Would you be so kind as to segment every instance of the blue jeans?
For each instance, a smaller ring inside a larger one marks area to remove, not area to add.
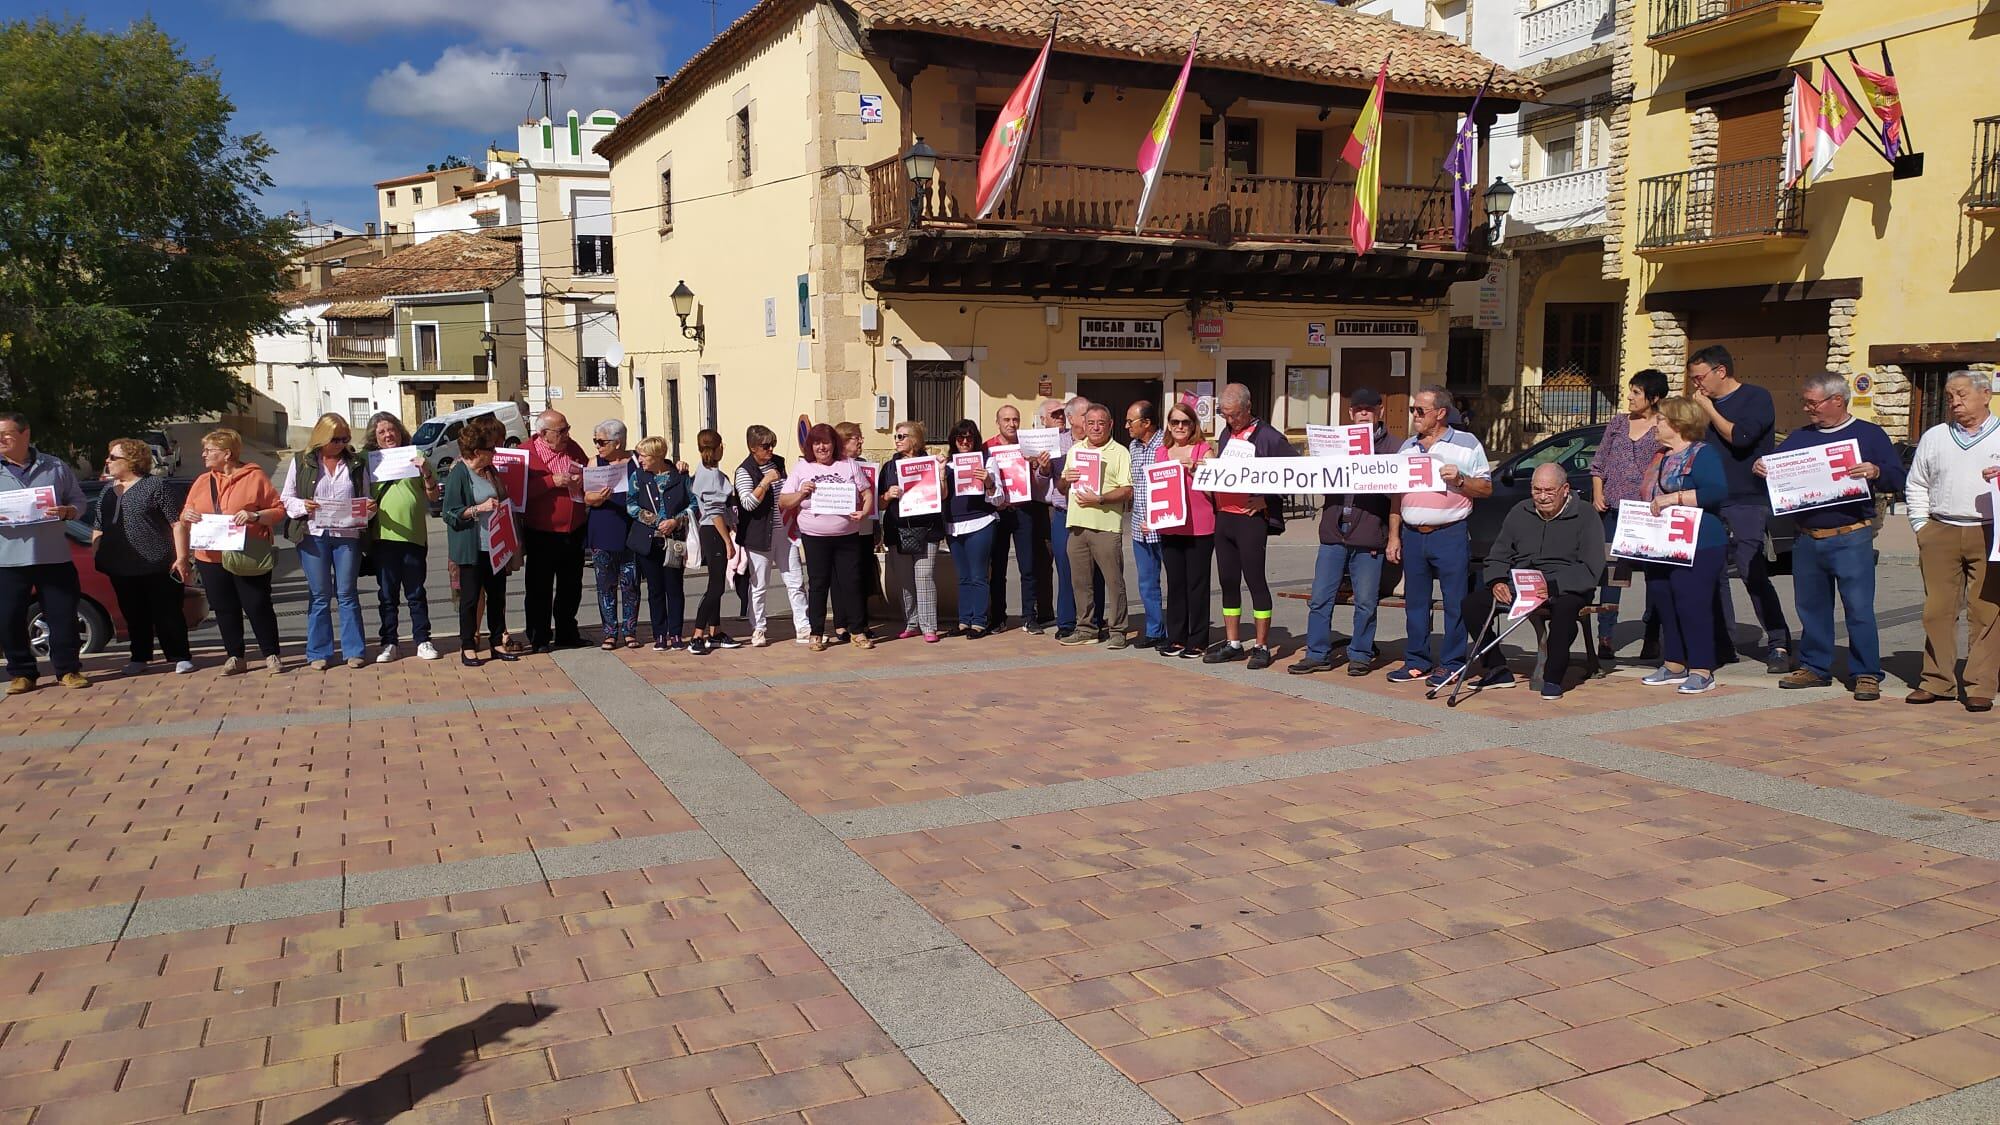
[[[1830,677],[1834,654],[1833,617],[1836,590],[1844,612],[1849,638],[1849,673],[1879,679],[1882,675],[1875,608],[1875,532],[1867,528],[1820,540],[1800,533],[1793,544],[1794,597],[1801,623],[1797,656],[1802,667],[1822,677]]]
[[[958,577],[958,619],[961,627],[988,629],[991,591],[989,567],[994,546],[999,534],[999,525],[997,520],[968,534],[948,536],[949,548]]]
[[[1403,665],[1419,671],[1456,671],[1465,661],[1470,641],[1462,617],[1462,604],[1469,589],[1469,529],[1463,520],[1425,535],[1405,525],[1402,537],[1407,639]],[[1442,654],[1434,664],[1431,649],[1432,582],[1435,577],[1443,608]]]
[[[1323,544],[1319,547],[1310,601],[1306,658],[1323,662],[1331,661],[1333,643],[1332,618],[1343,574],[1351,574],[1354,597],[1353,632],[1347,650],[1349,662],[1366,665],[1374,660],[1378,606],[1384,557],[1384,551],[1357,549],[1342,545]]]
[[[308,661],[335,659],[332,613],[334,603],[338,602],[340,619],[340,657],[348,660],[362,657],[366,648],[357,583],[361,553],[360,540],[310,534],[298,545],[298,552],[309,586],[306,651]]]
[[[425,582],[427,574],[427,547],[409,543],[384,539],[377,542],[374,549],[377,578],[380,627],[378,639],[383,646],[399,642],[399,601],[407,601],[410,612],[413,640],[419,644],[431,641],[432,635]]]
[[[1166,637],[1162,596],[1161,577],[1163,558],[1161,544],[1157,541],[1148,543],[1133,538],[1130,542],[1139,592],[1146,618],[1145,635],[1159,641]]]
[[[1056,624],[1059,632],[1071,630],[1077,627],[1077,612],[1072,587],[1071,570],[1068,557],[1067,510],[1050,505],[1049,509],[1051,525],[1051,543],[1056,574]],[[1101,571],[1093,574],[1094,603],[1098,608],[1092,626],[1099,629],[1103,628],[1102,608],[1105,604],[1103,581]]]

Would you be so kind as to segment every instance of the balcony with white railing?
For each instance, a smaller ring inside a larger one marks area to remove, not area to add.
[[[1600,167],[1523,181],[1517,186],[1514,204],[1507,218],[1509,233],[1560,234],[1567,231],[1578,231],[1607,222],[1608,168]]]
[[[1613,40],[1615,25],[1615,7],[1612,0],[1548,0],[1532,10],[1521,13],[1519,28],[1520,66],[1527,67]]]

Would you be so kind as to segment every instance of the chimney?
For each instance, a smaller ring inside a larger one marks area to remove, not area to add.
[[[662,74],[655,76],[656,85],[656,89],[662,87],[667,84],[671,76]]]
[[[376,224],[373,220],[365,223],[365,233],[366,237],[372,238],[376,236]]]

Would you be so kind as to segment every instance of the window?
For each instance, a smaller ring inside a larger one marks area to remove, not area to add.
[[[413,206],[420,206],[423,202],[423,190],[420,186],[411,188],[412,202]]]
[[[370,413],[370,404],[367,398],[350,398],[348,405],[348,419],[353,429],[358,431],[365,425]]]
[[[413,325],[413,366],[415,370],[426,371],[434,371],[439,369],[439,326],[435,323],[423,323]]]
[[[394,208],[397,204],[397,193],[394,189],[386,190],[385,197],[385,206]]]
[[[1299,129],[1295,135],[1295,177],[1313,179],[1323,178],[1324,131],[1316,129]]]
[[[735,113],[735,164],[737,176],[741,178],[750,178],[752,171],[751,111],[746,105]]]
[[[669,437],[672,455],[678,461],[680,457],[682,433],[681,403],[678,378],[669,378],[667,382],[667,391],[666,400],[669,417]]]
[[[1568,174],[1576,170],[1576,142],[1573,136],[1546,139],[1544,146],[1544,175],[1552,177]]]
[[[617,391],[619,384],[619,368],[602,358],[613,353],[618,346],[618,321],[614,312],[589,313],[578,309],[577,353],[579,357],[578,389],[582,391]]]
[[[1233,175],[1258,175],[1259,125],[1255,119],[1240,118],[1227,121],[1226,151],[1229,171]],[[1204,115],[1200,127],[1200,169],[1206,173],[1213,165],[1214,134],[1217,118]]]
[[[616,391],[619,386],[619,372],[617,367],[613,366],[604,357],[584,357],[579,362],[578,386],[580,391]]]
[[[1001,107],[981,105],[974,109],[974,128],[973,151],[983,151],[983,146],[997,124]]]
[[[467,399],[453,399],[453,412],[467,410],[473,407],[475,401]]]
[[[670,169],[660,172],[660,218],[659,231],[664,234],[671,232],[673,225],[673,200],[672,173]]]
[[[704,373],[702,377],[703,385],[703,415],[705,428],[712,430],[719,430],[719,411],[717,377],[714,373]]]
[[[963,361],[910,361],[907,366],[909,389],[909,417],[922,422],[931,440],[941,442],[955,424],[965,416],[963,407],[966,366]]]
[[[580,276],[607,276],[613,273],[612,225],[609,195],[602,193],[578,193],[573,197],[574,273]]]

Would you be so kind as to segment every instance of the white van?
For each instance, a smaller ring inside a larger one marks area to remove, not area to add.
[[[495,402],[436,416],[422,423],[412,435],[412,444],[422,449],[434,473],[440,481],[460,457],[458,438],[465,424],[472,419],[484,415],[492,415],[500,421],[506,430],[505,446],[516,446],[526,442],[530,436],[527,417],[519,405],[509,402]]]

